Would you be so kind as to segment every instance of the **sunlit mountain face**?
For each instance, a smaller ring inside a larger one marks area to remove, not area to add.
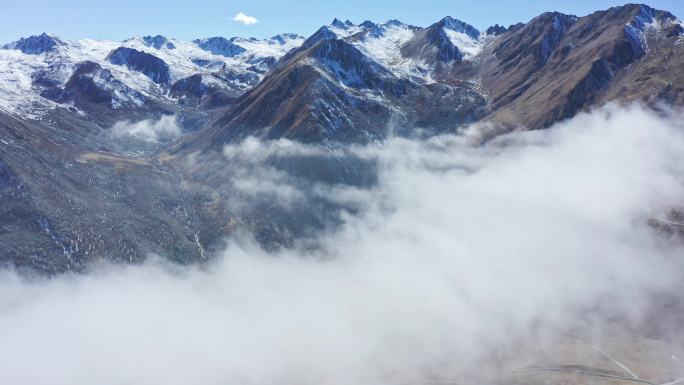
[[[353,22],[336,19],[307,37],[284,33],[269,38],[203,37],[188,42],[162,35],[135,37],[119,42],[86,39],[73,41],[44,33],[1,45],[0,61],[0,384],[82,384],[403,385],[407,384],[500,385],[672,385],[684,383],[684,149],[684,29],[680,20],[667,11],[631,4],[579,16],[548,12],[519,24],[478,29],[464,21],[469,15],[448,16],[428,26],[413,26],[397,20]]]

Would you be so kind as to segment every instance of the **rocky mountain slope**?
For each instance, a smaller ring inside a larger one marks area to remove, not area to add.
[[[681,66],[684,55],[681,22],[670,13],[638,5],[630,5],[599,12],[580,18],[554,13],[543,14],[513,32],[504,34],[488,48],[481,68],[482,84],[492,98],[488,120],[501,123],[523,125],[528,128],[543,128],[561,119],[568,118],[585,108],[611,101],[642,101],[652,104],[662,99],[680,105],[684,100],[681,71],[671,71]]]
[[[409,26],[396,21],[380,24],[367,22],[357,25],[337,21],[320,29],[298,48],[285,55],[260,84],[217,115],[206,130],[186,138],[178,147],[182,151],[204,151],[247,136],[257,136],[271,139],[283,137],[312,142],[328,141],[363,142],[383,140],[389,130],[406,134],[417,128],[431,132],[455,132],[468,123],[478,121],[489,124],[490,130],[486,137],[520,127],[531,129],[543,128],[588,108],[611,101],[643,101],[653,106],[662,101],[679,105],[683,104],[681,71],[674,71],[684,58],[681,22],[672,14],[641,5],[627,5],[581,17],[546,12],[527,23],[505,27],[495,26],[483,32],[461,21],[448,17],[424,29]]]
[[[0,48],[0,244],[0,259],[18,267],[53,272],[80,268],[97,259],[132,261],[154,252],[185,261],[201,259],[238,227],[255,232],[262,243],[276,248],[317,227],[324,221],[311,211],[294,215],[264,202],[238,209],[229,202],[236,197],[226,184],[236,175],[217,161],[225,146],[253,136],[265,139],[289,139],[333,147],[345,144],[381,142],[390,135],[416,136],[458,131],[469,123],[480,122],[483,140],[513,129],[540,129],[603,103],[641,101],[655,108],[684,105],[684,28],[674,15],[642,5],[626,5],[580,17],[547,12],[527,22],[505,27],[495,25],[483,31],[450,16],[422,29],[393,19],[385,23],[333,21],[307,38],[285,33],[266,40],[214,37],[188,42],[162,36],[137,37],[121,42],[87,40],[69,41],[45,34],[24,38]],[[372,167],[343,157],[311,167],[300,159],[277,167],[334,182],[366,186],[374,180]],[[336,210],[321,200],[315,210]],[[169,135],[156,135],[155,129],[168,129]]]

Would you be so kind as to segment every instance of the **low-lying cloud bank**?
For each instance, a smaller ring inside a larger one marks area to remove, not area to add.
[[[181,129],[177,123],[176,117],[172,115],[166,115],[157,120],[144,120],[136,122],[122,121],[115,123],[110,132],[114,138],[132,138],[144,141],[161,142],[172,140],[181,134]]]
[[[681,205],[684,198],[684,129],[680,115],[659,116],[636,107],[625,109],[613,107],[580,116],[546,131],[513,133],[478,148],[468,144],[469,135],[437,137],[421,141],[396,138],[381,146],[356,147],[345,151],[377,163],[377,182],[370,187],[304,184],[282,175],[276,187],[258,179],[259,173],[242,173],[236,185],[254,194],[269,194],[292,205],[305,204],[311,191],[325,192],[330,198],[360,208],[355,214],[342,214],[342,227],[318,240],[321,248],[267,253],[246,239],[235,240],[216,261],[205,269],[172,267],[156,261],[143,266],[105,269],[83,276],[27,282],[6,271],[0,278],[0,382],[15,384],[119,384],[123,383],[280,385],[287,384],[401,384],[439,378],[462,379],[506,364],[485,365],[519,340],[544,338],[546,331],[563,332],[605,317],[636,325],[648,314],[654,295],[680,297],[683,250],[678,241],[661,237],[647,222]],[[227,159],[256,164],[273,154],[310,154],[321,149],[285,142],[261,143],[253,141],[225,149]],[[666,336],[675,350],[677,334]]]

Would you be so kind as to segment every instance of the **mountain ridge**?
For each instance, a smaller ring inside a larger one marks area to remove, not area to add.
[[[211,38],[187,42],[159,35],[130,38],[122,42],[85,40],[71,41],[45,34],[6,44],[0,51],[0,197],[5,204],[0,210],[0,241],[5,247],[0,259],[21,268],[53,272],[83,269],[95,260],[136,261],[151,252],[184,262],[199,261],[234,231],[250,230],[265,247],[280,247],[321,227],[320,213],[286,211],[264,201],[247,208],[232,208],[224,183],[231,180],[230,168],[220,161],[226,145],[238,144],[253,137],[264,140],[287,139],[328,148],[382,142],[391,136],[419,137],[460,131],[476,122],[481,142],[515,129],[541,129],[607,103],[642,103],[653,108],[684,107],[684,27],[674,14],[631,3],[579,17],[551,11],[510,27],[495,25],[482,31],[450,17],[423,28],[392,20],[383,23],[334,20],[307,38],[284,33],[267,39],[220,37],[202,48]],[[369,164],[343,159],[315,165],[315,176],[342,183],[361,184],[374,180]],[[165,136],[154,133],[160,124],[169,126]],[[320,203],[328,215],[335,215],[335,209]],[[92,212],[103,213],[95,218],[82,219]],[[31,253],[38,244],[43,251]]]

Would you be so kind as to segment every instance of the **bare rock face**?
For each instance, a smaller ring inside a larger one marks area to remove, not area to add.
[[[245,49],[238,45],[232,42],[228,39],[221,37],[213,37],[209,38],[203,39],[198,39],[193,41],[203,49],[218,55],[229,57],[233,57],[242,53],[246,51]]]
[[[189,77],[181,79],[171,85],[170,95],[183,103],[198,104],[204,95],[205,96],[209,89],[207,85],[202,82],[202,74],[196,74]]]
[[[146,36],[142,38],[146,45],[154,48],[158,50],[163,48],[170,49],[174,49],[177,47],[165,37],[160,35],[155,36]]]
[[[168,84],[170,77],[169,66],[162,60],[155,56],[135,49],[125,47],[121,47],[116,49],[109,54],[108,59],[112,64],[123,65],[132,70],[140,72],[159,84]]]
[[[40,34],[42,35],[31,36],[27,38],[23,38],[13,43],[5,45],[3,48],[8,49],[17,49],[26,54],[33,55],[37,55],[52,51],[57,47],[64,44],[61,40],[45,33]]]

